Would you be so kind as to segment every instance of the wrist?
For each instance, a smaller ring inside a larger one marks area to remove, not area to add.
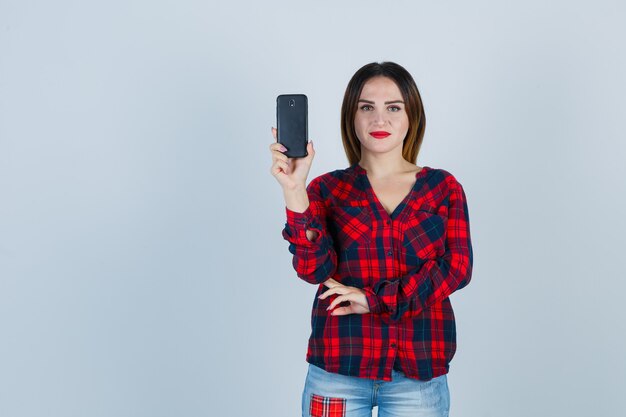
[[[305,187],[299,188],[300,187],[289,190],[284,190],[284,197],[287,208],[292,211],[302,213],[308,208],[309,204],[308,196]]]
[[[293,193],[306,192],[306,183],[304,182],[295,182],[292,184],[283,186],[283,193],[287,194],[289,193]]]

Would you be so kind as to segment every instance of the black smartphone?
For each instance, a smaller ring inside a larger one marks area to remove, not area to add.
[[[286,94],[277,96],[277,141],[285,146],[287,150],[284,154],[291,158],[299,158],[307,156],[308,130],[308,100],[306,95],[302,94]]]

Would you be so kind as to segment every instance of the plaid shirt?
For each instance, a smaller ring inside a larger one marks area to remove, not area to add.
[[[456,349],[456,334],[454,314],[449,298],[451,293],[466,286],[470,281],[473,261],[467,204],[463,188],[453,175],[444,170],[425,167],[417,173],[415,185],[390,216],[375,195],[364,169],[357,164],[346,169],[333,171],[313,179],[308,186],[309,207],[301,214],[286,208],[287,222],[281,234],[290,243],[289,250],[293,255],[293,265],[299,277],[309,283],[319,284],[312,310],[312,332],[308,342],[307,362],[331,372],[364,378],[390,381],[392,368],[402,371],[410,378],[428,380],[446,373]],[[371,313],[334,316],[325,310],[335,296],[322,300],[316,298],[327,289],[323,284],[330,277],[345,285],[364,289]],[[315,241],[309,241],[306,236],[306,229],[319,232]]]

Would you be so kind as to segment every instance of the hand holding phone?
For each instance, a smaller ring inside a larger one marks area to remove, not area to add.
[[[306,182],[315,153],[312,140],[307,145],[307,156],[303,158],[290,158],[285,155],[286,148],[276,141],[270,144],[270,149],[272,156],[272,160],[271,173],[276,179],[282,187],[286,207],[295,212],[303,213],[309,205],[308,195],[306,188]],[[312,241],[315,237],[312,231],[307,231],[307,237]],[[277,139],[277,129],[272,127],[272,134],[275,140]]]
[[[305,188],[308,175],[315,154],[315,150],[313,146],[313,141],[308,142],[307,147],[307,156],[302,158],[289,158],[286,154],[286,147],[276,141],[270,145],[270,150],[272,154],[272,162],[271,173],[278,181],[284,189]],[[272,135],[277,141],[277,129],[272,126]]]
[[[300,94],[296,95],[282,95],[277,97],[277,124],[280,129],[272,128],[272,135],[276,141],[269,146],[272,154],[272,163],[271,172],[283,189],[288,207],[295,209],[299,208],[303,210],[309,205],[306,192],[306,182],[315,153],[312,141],[308,142],[307,111],[307,100],[305,95]]]

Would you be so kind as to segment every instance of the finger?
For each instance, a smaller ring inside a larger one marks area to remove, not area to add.
[[[328,297],[328,296],[337,293],[334,291],[334,287],[327,290],[321,294],[318,298],[323,300],[324,299]]]
[[[344,307],[340,307],[331,311],[330,314],[334,316],[341,316],[351,314],[355,313],[354,312],[351,306],[348,306]]]
[[[287,149],[283,144],[276,142],[272,142],[269,147],[271,151],[285,152]]]
[[[327,308],[327,310],[332,310],[339,304],[346,301],[350,302],[351,295],[349,294],[344,294],[346,295],[341,295],[335,298],[332,302]]]
[[[346,292],[350,290],[346,287],[341,285],[339,285],[329,289],[318,297],[320,299],[324,299],[333,294],[346,294]]]
[[[280,176],[285,175],[285,174],[282,169],[283,168],[277,167],[274,165],[273,164],[270,170],[271,174],[272,175],[276,177]]]
[[[276,141],[277,139],[277,129],[275,127],[271,127],[271,131],[273,136]]]
[[[276,160],[273,165],[272,168],[273,172],[278,173],[281,171],[285,173],[285,174],[289,174],[289,165],[287,162],[280,160]]]
[[[314,158],[315,154],[315,150],[314,148],[313,141],[309,141],[307,145],[307,151],[308,155],[307,155],[306,159],[310,161]]]
[[[272,157],[274,161],[277,160],[281,160],[287,162],[285,163],[289,163],[289,158],[280,151],[278,151],[274,150],[273,152],[272,150]]]
[[[287,174],[288,172],[288,166],[285,166],[285,163],[281,161],[277,161],[272,164],[271,171],[273,175],[283,174]]]
[[[342,285],[337,281],[332,278],[330,278],[323,284],[330,288],[332,288],[338,285]]]

